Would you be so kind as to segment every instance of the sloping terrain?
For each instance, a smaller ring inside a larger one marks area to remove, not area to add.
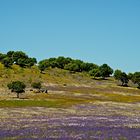
[[[79,139],[96,140],[107,140],[111,139],[116,140],[140,140],[140,90],[135,88],[127,87],[123,87],[117,86],[117,82],[112,78],[105,80],[95,80],[85,73],[72,73],[68,71],[59,69],[50,69],[46,70],[44,74],[41,74],[37,67],[35,66],[30,69],[24,69],[14,65],[12,69],[6,69],[0,64],[0,113],[1,111],[0,120],[0,139],[38,139],[42,140],[49,139],[63,139],[70,140],[74,139],[79,140]],[[7,83],[14,80],[18,80],[22,81],[27,84],[26,92],[21,95],[19,100],[16,98],[16,94],[10,92],[7,88]],[[31,83],[36,81],[41,81],[43,86],[48,88],[48,94],[42,93],[35,93],[32,91],[30,91]]]

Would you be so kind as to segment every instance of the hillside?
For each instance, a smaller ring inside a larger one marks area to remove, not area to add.
[[[0,109],[1,113],[0,118],[0,139],[42,139],[68,139],[72,140],[83,139],[91,140],[96,139],[102,140],[103,139],[116,139],[120,140],[125,139],[130,140],[134,139],[139,140],[140,122],[140,90],[134,87],[129,87],[117,86],[117,81],[112,77],[106,78],[105,80],[99,79],[93,79],[88,73],[84,72],[71,72],[67,70],[56,68],[50,68],[46,69],[42,74],[36,65],[29,68],[22,68],[17,65],[14,65],[10,68],[6,68],[0,63]],[[25,93],[21,93],[20,98],[17,98],[15,93],[11,92],[7,87],[7,84],[12,81],[16,81],[17,80],[21,81],[26,84],[26,88]],[[32,82],[38,82],[38,81],[42,83],[42,86],[48,89],[48,93],[36,93],[30,90]]]
[[[73,73],[69,71],[56,68],[50,68],[41,73],[36,65],[31,68],[22,68],[14,64],[11,69],[4,68],[3,65],[0,65],[1,69],[0,78],[0,109],[1,113],[0,120],[1,121],[0,126],[0,139],[35,139],[33,138],[42,139],[74,139],[72,140],[81,139],[86,139],[90,140],[97,139],[126,139],[130,140],[135,139],[139,139],[140,123],[140,90],[136,88],[126,87],[117,86],[117,81],[112,77],[108,78],[105,80],[100,79],[96,80],[92,79],[87,73]],[[14,80],[19,80],[24,82],[27,87],[24,93],[19,97],[21,98],[16,98],[16,94],[10,92],[7,87],[7,83]],[[48,93],[37,93],[30,91],[31,85],[33,81],[38,81],[42,82],[42,85],[48,89]]]
[[[33,101],[40,100],[48,100],[53,102],[57,108],[57,104],[66,106],[68,105],[72,105],[76,103],[88,103],[101,102],[112,101],[110,102],[132,103],[139,102],[140,100],[140,90],[136,89],[137,88],[123,87],[117,86],[117,81],[112,77],[109,78],[105,80],[93,80],[89,74],[82,72],[83,73],[76,72],[78,73],[73,73],[69,71],[57,68],[50,68],[44,71],[44,73],[40,73],[40,72],[37,66],[33,66],[32,68],[22,68],[16,65],[13,65],[12,68],[6,69],[1,63],[0,65],[0,83],[2,83],[0,86],[0,96],[1,100],[11,100],[16,99],[16,93],[11,93],[9,89],[8,91],[7,85],[9,82],[19,80],[19,81],[23,81],[26,85],[26,92],[22,94],[20,99],[26,99],[26,103],[29,100],[35,100]],[[42,83],[42,86],[48,89],[48,94],[40,93],[35,93],[32,91],[30,91],[31,87],[31,83],[38,81]],[[39,106],[47,106],[47,103],[42,102]],[[36,106],[38,104],[34,104],[33,106],[35,105]]]

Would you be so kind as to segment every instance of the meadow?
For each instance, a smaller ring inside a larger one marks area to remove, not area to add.
[[[134,87],[125,87],[117,86],[117,82],[112,76],[106,80],[93,79],[86,73],[72,73],[66,70],[62,70],[57,68],[53,69],[47,69],[42,75],[35,65],[30,69],[26,68],[26,69],[20,67],[16,65],[12,65],[12,69],[7,69],[0,65],[1,69],[0,74],[0,113],[1,111],[0,120],[0,139],[9,140],[29,140],[33,139],[46,140],[44,139],[50,140],[54,139],[67,140],[132,140],[140,140],[140,90]],[[15,93],[11,93],[6,86],[8,82],[19,79],[27,84],[26,93],[21,94],[18,100]],[[48,93],[35,93],[32,91],[30,91],[30,84],[35,81],[41,81],[42,85],[48,89]]]

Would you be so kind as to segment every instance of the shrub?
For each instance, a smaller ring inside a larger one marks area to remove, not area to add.
[[[41,89],[42,85],[41,87],[41,82],[35,82],[31,84],[32,87],[36,89]]]

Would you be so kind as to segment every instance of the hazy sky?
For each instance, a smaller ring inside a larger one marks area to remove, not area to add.
[[[10,50],[21,50],[26,52],[30,57],[35,57],[39,60],[46,58],[60,56],[68,56],[74,58],[82,59],[82,60],[95,63],[100,65],[101,64],[106,63],[115,69],[121,69],[128,72],[140,71],[140,4],[140,0],[0,0],[0,52],[5,53]]]

